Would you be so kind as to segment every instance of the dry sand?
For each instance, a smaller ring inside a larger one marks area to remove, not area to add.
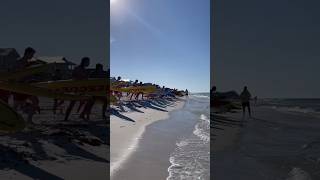
[[[107,135],[109,132],[107,121],[102,119],[101,112],[101,106],[94,106],[92,117],[90,121],[86,122],[78,118],[79,114],[74,111],[68,123],[63,121],[64,116],[59,114],[55,115],[49,110],[43,110],[40,115],[36,115],[34,118],[35,125],[30,126],[23,131],[13,134],[2,134],[0,137],[0,180],[12,179],[17,180],[41,179],[56,180],[64,179],[71,180],[76,179],[78,180],[99,179],[103,180],[109,178],[109,139]],[[47,99],[42,99],[40,103],[43,103],[41,107],[52,107],[52,101]]]

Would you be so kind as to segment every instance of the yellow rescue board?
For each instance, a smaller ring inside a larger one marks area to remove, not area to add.
[[[132,93],[137,93],[141,92],[145,93],[149,94],[147,93],[152,93],[156,92],[156,87],[154,86],[138,86],[136,87],[127,87],[121,88],[113,87],[109,88],[113,91],[127,92]]]
[[[108,80],[107,78],[103,79],[97,79],[77,80],[66,80],[58,81],[44,82],[31,84],[34,86],[43,88],[51,90],[55,92],[62,93],[68,93],[85,95],[92,96],[100,96],[107,97],[109,89],[107,84]]]
[[[35,96],[39,96],[57,99],[72,100],[84,100],[89,98],[88,96],[82,95],[77,95],[61,93],[52,91],[52,90],[39,87],[36,87],[29,84],[23,83],[4,82],[0,82],[0,89],[12,92],[18,93]]]
[[[20,131],[24,129],[26,125],[26,124],[22,117],[17,113],[10,107],[4,102],[0,100],[0,132],[10,133]]]
[[[20,70],[13,72],[0,73],[0,80],[4,81],[5,80],[15,80],[28,76],[42,72],[44,72],[53,64],[47,64],[43,65],[38,65],[40,66],[26,68],[22,70]]]

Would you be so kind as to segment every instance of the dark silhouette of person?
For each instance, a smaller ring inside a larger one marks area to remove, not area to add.
[[[85,102],[81,105],[80,103],[78,110],[79,113],[81,108],[84,104],[85,106],[83,111],[82,112],[81,116],[83,119],[85,115],[87,116],[87,120],[88,120],[91,113],[93,107],[95,103],[98,99],[104,99],[104,102],[102,114],[103,118],[107,118],[105,116],[106,110],[107,98],[105,98],[97,96],[93,96],[93,98],[92,100],[88,100],[85,105],[85,103]],[[103,70],[103,65],[101,64],[96,64],[96,68],[95,69],[90,75],[91,78],[107,78],[107,72]]]
[[[247,86],[245,86],[241,94],[240,95],[241,102],[243,111],[243,118],[245,115],[245,109],[248,108],[249,117],[251,117],[251,112],[250,103],[251,95],[247,88]]]
[[[72,73],[72,78],[76,80],[88,79],[88,74],[86,70],[86,69],[90,64],[90,58],[86,57],[85,57],[81,59],[81,64],[74,69]],[[72,100],[69,105],[66,111],[65,119],[63,120],[67,121],[74,106],[76,102],[77,101]],[[81,113],[81,115],[84,115],[84,113]]]
[[[210,106],[213,107],[214,105],[214,101],[216,101],[215,97],[216,95],[216,90],[217,90],[216,86],[213,86],[210,91]]]
[[[52,80],[55,81],[61,80],[64,78],[62,78],[63,76],[60,69],[56,69],[52,77]],[[53,112],[55,115],[56,113],[56,111],[58,107],[62,106],[62,105],[64,102],[64,100],[54,99]],[[62,114],[62,109],[60,110],[61,112]]]
[[[14,109],[22,108],[26,109],[25,113],[28,114],[28,122],[32,123],[33,125],[32,118],[36,111],[40,113],[39,101],[38,97],[25,94],[21,93],[12,93],[13,97],[14,105]],[[24,52],[24,56],[17,60],[15,66],[15,70],[23,70],[33,64],[31,61],[34,56],[36,52],[35,49],[31,48],[32,47],[27,47]],[[17,82],[24,83],[28,83],[32,81],[32,77],[30,76],[25,76],[27,77],[20,78]],[[31,103],[26,103],[27,99],[31,101]]]
[[[34,56],[36,52],[33,48],[29,47],[27,47],[24,52],[23,58],[22,56],[19,60],[17,60],[15,68],[15,70],[20,70],[26,68],[30,63],[30,61]]]
[[[107,73],[105,70],[104,72],[103,65],[98,63],[97,65],[96,63],[96,67],[94,71],[90,74],[90,78],[107,78]]]
[[[217,88],[215,87],[217,86],[213,86],[211,89],[210,94],[213,95],[215,93]]]

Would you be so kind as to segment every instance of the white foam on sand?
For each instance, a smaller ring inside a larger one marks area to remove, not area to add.
[[[209,127],[210,121],[208,117],[203,114],[201,114],[200,119],[204,121],[206,123],[204,124],[205,123],[199,124],[199,123],[195,125],[195,130],[194,128],[193,134],[197,136],[202,140],[208,142],[210,141],[210,131],[207,132],[202,128],[199,126],[204,126],[204,125]]]
[[[110,155],[111,159],[110,168],[110,173],[111,179],[116,172],[120,169],[130,156],[137,148],[142,135],[144,133],[146,126],[147,126],[157,121],[167,119],[169,116],[169,112],[178,109],[182,108],[184,104],[184,100],[174,102],[174,106],[168,106],[163,109],[167,111],[160,111],[156,109],[146,108],[137,108],[139,111],[120,113],[123,115],[135,121],[135,122],[128,121],[120,118],[114,115],[110,115]]]
[[[305,171],[300,168],[295,167],[289,172],[288,176],[289,174],[289,177],[285,180],[312,180],[311,176]]]
[[[167,170],[169,174],[166,180],[187,179],[209,179],[208,175],[209,173],[210,150],[209,148],[210,138],[210,122],[209,118],[205,115],[201,114],[199,118],[198,123],[194,126],[193,135],[184,139],[176,143],[176,148],[174,152],[170,156],[169,160],[170,164],[171,164]]]

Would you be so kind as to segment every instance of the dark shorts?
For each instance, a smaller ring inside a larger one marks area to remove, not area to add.
[[[248,102],[242,102],[242,106],[243,108],[248,107],[250,107],[250,103]]]
[[[13,96],[15,101],[24,101],[30,97],[30,95],[22,94],[18,93],[14,93]]]

